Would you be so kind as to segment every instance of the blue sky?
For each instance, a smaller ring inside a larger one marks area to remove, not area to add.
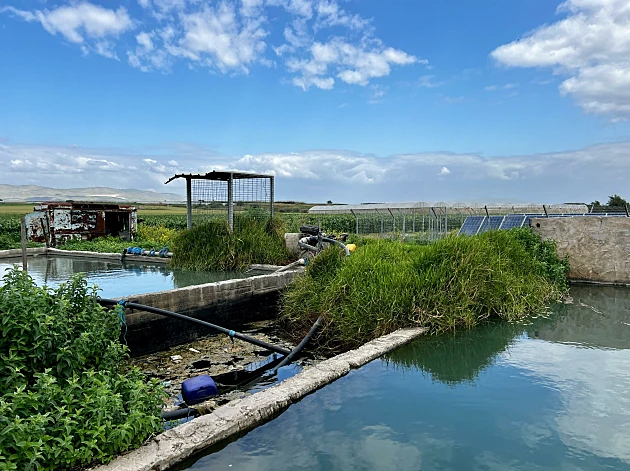
[[[173,172],[231,168],[276,173],[278,198],[315,201],[508,200],[550,202],[602,200],[614,192],[624,194],[630,170],[628,159],[630,100],[630,0],[516,0],[506,1],[368,0],[136,0],[91,2],[32,0],[5,0],[0,8],[0,145],[1,183],[70,187],[99,185],[181,192],[181,188],[162,185]]]

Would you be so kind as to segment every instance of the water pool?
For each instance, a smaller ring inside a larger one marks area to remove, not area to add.
[[[209,450],[205,456],[198,456],[177,469],[202,470],[441,470],[630,470],[630,290],[624,288],[577,286],[571,288],[573,304],[556,306],[547,318],[539,317],[524,324],[495,323],[455,335],[423,338],[361,368],[290,407],[284,414],[235,441]]]
[[[28,257],[28,272],[37,284],[56,287],[61,283],[67,281],[74,273],[84,273],[90,285],[97,284],[101,290],[99,294],[103,297],[119,297],[150,292],[154,292],[219,281],[238,278],[244,278],[250,275],[240,272],[196,272],[176,270],[160,264],[144,264],[133,261],[122,262],[114,260],[106,260],[52,256]],[[16,264],[21,266],[21,259],[0,259],[0,276],[4,274],[5,270]]]

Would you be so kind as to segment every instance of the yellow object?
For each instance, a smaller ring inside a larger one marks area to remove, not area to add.
[[[354,252],[356,249],[356,245],[354,244],[347,244],[346,246],[350,252]]]

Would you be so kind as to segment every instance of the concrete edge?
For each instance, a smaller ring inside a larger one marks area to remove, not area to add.
[[[121,261],[121,253],[104,253],[85,251],[65,250],[53,248],[48,248],[48,254],[58,256],[66,256],[76,258],[84,258]],[[155,264],[166,265],[169,259],[165,258],[143,256],[139,255],[133,255],[127,254],[125,256],[125,260],[131,262],[153,263]]]
[[[22,253],[21,249],[9,249],[5,250],[0,250],[0,259],[13,258],[17,258],[21,257]],[[46,247],[39,247],[37,248],[27,248],[27,256],[37,256],[46,255],[48,250]]]
[[[217,409],[212,413],[195,419],[167,431],[150,440],[140,448],[119,457],[109,464],[95,467],[92,471],[146,471],[165,470],[183,461],[192,455],[235,435],[252,429],[272,419],[291,405],[326,385],[388,352],[397,348],[413,340],[426,333],[427,328],[410,328],[400,330],[367,343],[359,348],[334,357],[304,370],[300,373],[268,389],[242,399],[235,400]]]

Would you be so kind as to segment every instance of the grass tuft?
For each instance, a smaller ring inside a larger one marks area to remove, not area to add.
[[[495,231],[472,237],[452,236],[429,245],[412,244],[394,240],[372,240],[359,247],[351,257],[345,258],[338,249],[329,249],[312,262],[305,275],[293,282],[283,295],[282,318],[289,332],[300,338],[321,313],[327,321],[318,336],[322,348],[338,351],[356,347],[370,340],[403,327],[426,326],[434,333],[472,327],[491,317],[513,320],[540,309],[547,304],[560,298],[566,293],[568,263],[556,256],[554,243],[541,241],[539,237],[526,229],[509,231]]]
[[[190,270],[207,270],[211,271],[220,270],[243,270],[253,263],[262,264],[283,264],[291,261],[291,257],[286,247],[283,233],[277,220],[266,222],[261,222],[255,219],[243,218],[235,224],[235,230],[231,233],[224,221],[211,221],[194,227],[190,230],[179,233],[175,238],[173,244],[173,257],[171,263],[173,267]]]

